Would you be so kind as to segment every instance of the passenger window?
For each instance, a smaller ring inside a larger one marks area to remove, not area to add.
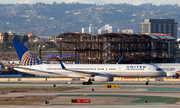
[[[157,69],[155,70],[157,71],[161,71],[163,70],[159,68]]]

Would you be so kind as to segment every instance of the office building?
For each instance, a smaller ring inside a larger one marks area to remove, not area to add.
[[[89,33],[89,28],[82,28],[82,33]]]
[[[98,32],[98,34],[101,34],[108,33],[108,30],[99,29]]]
[[[139,23],[134,23],[133,26],[133,33],[137,33],[140,34],[141,32],[141,24]]]
[[[122,30],[122,33],[133,34],[133,29],[125,29],[127,30]]]
[[[172,36],[176,39],[177,39],[178,33],[178,23],[174,21],[176,20],[172,19],[145,19],[143,23],[141,23],[142,33],[156,33],[167,34],[171,34],[171,36]]]
[[[89,33],[94,33],[94,26],[93,28],[92,24],[90,24],[89,29]]]
[[[106,33],[117,33],[118,32],[118,28],[115,26],[111,26],[113,25],[106,24],[105,26],[101,27],[101,30],[107,30],[108,32]],[[98,31],[98,33],[99,33],[99,32]]]

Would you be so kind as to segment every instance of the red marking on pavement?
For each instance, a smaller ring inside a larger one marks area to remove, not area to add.
[[[1,94],[0,92],[0,96],[2,94],[6,94],[3,92]]]
[[[76,99],[76,103],[90,103],[90,99]]]
[[[15,92],[26,92],[26,90],[12,90],[7,92],[10,92],[8,93]]]

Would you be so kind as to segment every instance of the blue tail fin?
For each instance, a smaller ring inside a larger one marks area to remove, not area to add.
[[[27,47],[26,47],[19,41],[13,41],[14,46],[18,55],[19,59],[21,63],[21,65],[25,66],[29,65],[27,66],[36,65],[42,64],[35,55],[30,52]]]

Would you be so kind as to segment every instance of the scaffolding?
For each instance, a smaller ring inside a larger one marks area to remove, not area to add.
[[[73,54],[74,56],[64,58],[62,57],[57,60],[65,61],[67,63],[75,63],[75,60],[77,60],[82,64],[113,64],[117,63],[119,59],[123,56],[121,63],[132,63],[130,64],[139,63],[152,63],[173,62],[175,56],[174,54],[168,55],[169,53],[167,52],[173,52],[174,50],[173,45],[174,39],[163,38],[163,39],[157,36],[144,35],[136,34],[130,34],[110,33],[98,35],[91,34],[73,33],[65,33],[55,37],[57,38],[57,42],[59,45],[58,50],[59,54]],[[169,44],[170,48],[168,46]]]

